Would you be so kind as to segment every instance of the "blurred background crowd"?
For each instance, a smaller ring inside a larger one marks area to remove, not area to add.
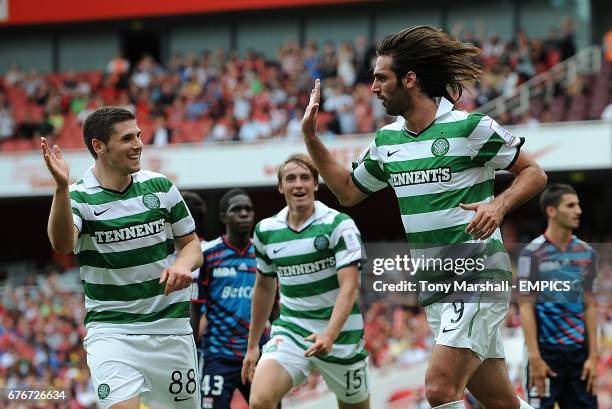
[[[123,105],[136,112],[145,142],[158,145],[185,142],[234,141],[253,141],[274,138],[298,139],[300,135],[300,121],[315,79],[321,77],[323,93],[318,132],[325,136],[372,132],[391,120],[370,90],[376,45],[362,36],[351,42],[317,44],[309,40],[304,47],[289,41],[279,49],[275,58],[266,58],[255,50],[249,50],[243,55],[221,49],[200,52],[176,52],[168,61],[160,62],[147,53],[133,66],[120,53],[98,71],[49,73],[23,72],[16,63],[0,80],[0,150],[27,150],[37,146],[37,136],[46,136],[66,148],[82,147],[82,123],[91,111],[103,105]],[[473,110],[499,96],[512,96],[521,84],[576,54],[573,20],[567,19],[551,29],[545,38],[531,38],[521,31],[513,41],[503,41],[495,34],[476,33],[457,24],[452,31],[454,37],[482,48],[483,79],[465,91],[459,105],[468,110]],[[612,29],[603,39],[605,62],[601,72],[576,76],[572,83],[554,90],[552,102],[534,101],[530,110],[518,116],[502,113],[498,119],[501,124],[529,123],[612,118],[612,106],[606,109],[611,100],[610,77],[612,73]]]

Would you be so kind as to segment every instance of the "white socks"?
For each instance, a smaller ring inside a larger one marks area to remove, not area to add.
[[[462,401],[457,401],[441,405],[434,408],[432,409],[466,409],[466,408],[463,401],[461,400]]]
[[[517,396],[520,402],[520,406],[519,409],[534,409],[533,407],[519,397]]]

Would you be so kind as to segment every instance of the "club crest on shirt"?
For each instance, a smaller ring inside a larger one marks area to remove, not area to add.
[[[323,235],[318,235],[314,240],[314,246],[316,250],[320,251],[324,250],[328,248],[330,243],[328,238],[327,237]]]
[[[431,151],[434,156],[438,157],[443,156],[447,154],[450,148],[450,145],[447,139],[443,137],[442,137],[435,139],[432,144]]]
[[[156,209],[160,207],[160,201],[158,197],[154,194],[150,193],[148,193],[144,195],[142,199],[143,203],[147,208],[152,209]]]
[[[110,388],[108,384],[104,383],[103,383],[99,385],[98,390],[98,395],[100,399],[104,399],[108,397],[110,393]]]

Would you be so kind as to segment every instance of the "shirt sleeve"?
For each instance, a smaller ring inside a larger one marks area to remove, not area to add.
[[[488,116],[480,114],[471,114],[468,121],[474,127],[468,138],[468,145],[470,149],[472,161],[482,166],[487,166],[497,170],[510,168],[515,162],[519,155],[520,149],[524,142],[524,138],[517,137],[501,126],[494,120]]]
[[[264,243],[260,240],[259,223],[256,227],[254,232],[253,243],[256,255],[257,269],[259,273],[265,276],[272,277],[276,277],[276,269],[272,261],[266,253]]]
[[[82,210],[80,206],[80,203],[76,200],[77,194],[76,192],[70,192],[71,205],[71,209],[73,218],[73,223],[76,227],[80,234],[82,230],[83,224],[83,215]]]
[[[379,160],[378,150],[374,139],[370,145],[358,158],[353,164],[352,179],[356,186],[362,191],[367,194],[372,194],[388,186],[387,178],[383,169],[382,165]]]
[[[195,223],[179,191],[174,184],[172,184],[166,196],[168,201],[167,205],[169,210],[170,215],[169,219],[171,224],[173,235],[177,237],[183,236],[191,233],[195,231]]]
[[[331,245],[334,252],[336,264],[336,269],[340,269],[349,265],[357,263],[363,263],[366,259],[360,232],[352,219],[348,216],[342,213],[337,216],[338,224],[334,229],[331,236]]]

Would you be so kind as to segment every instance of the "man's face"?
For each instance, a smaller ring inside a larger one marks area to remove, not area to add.
[[[286,202],[290,209],[300,210],[309,208],[313,205],[315,198],[314,194],[318,189],[318,181],[315,180],[310,170],[306,167],[296,162],[290,162],[285,165],[282,178],[279,187],[279,192],[285,196]]]
[[[570,229],[575,229],[579,227],[580,221],[580,216],[582,212],[579,202],[578,196],[575,194],[563,194],[557,207],[552,213],[551,219],[553,220],[562,227]]]
[[[410,109],[409,99],[407,96],[407,91],[403,86],[392,69],[393,57],[384,55],[377,57],[374,73],[374,80],[370,91],[375,94],[381,100],[387,114],[390,115],[402,115]]]
[[[134,119],[117,123],[113,126],[113,132],[110,137],[108,143],[101,143],[98,158],[104,161],[113,169],[122,174],[131,174],[140,170],[140,157],[142,152],[143,146],[140,135],[141,131]]]
[[[232,197],[229,201],[227,212],[221,214],[221,221],[226,224],[229,230],[238,235],[250,234],[254,224],[254,208],[251,199],[245,195],[241,194]]]

